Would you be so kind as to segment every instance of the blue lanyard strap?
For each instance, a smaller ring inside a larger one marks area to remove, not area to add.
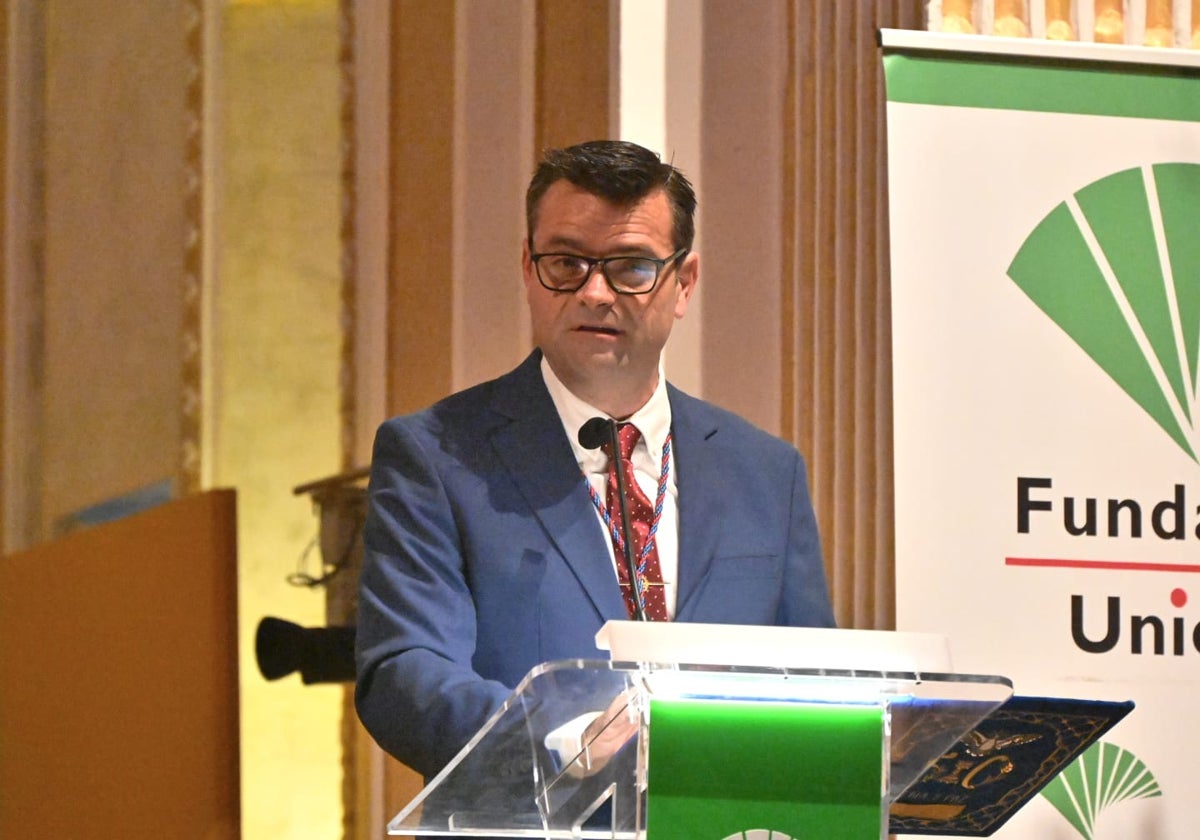
[[[664,442],[659,481],[657,488],[653,519],[646,540],[637,558],[637,580],[633,583],[640,594],[644,588],[643,580],[647,558],[656,545],[656,534],[660,523],[668,483],[673,435],[669,432]],[[624,552],[624,535],[594,487],[585,479],[591,500],[601,517],[613,540],[616,552],[620,554]]]

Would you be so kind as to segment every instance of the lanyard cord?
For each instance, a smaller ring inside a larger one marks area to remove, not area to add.
[[[647,558],[655,545],[655,539],[662,513],[669,475],[669,467],[673,436],[669,432],[664,442],[659,481],[657,488],[653,519],[644,545],[639,553],[637,560],[637,579],[634,583],[640,595],[644,587],[643,580]],[[591,482],[586,482],[590,497],[612,537],[617,555],[624,552],[624,535]],[[637,480],[631,475],[631,480]],[[617,468],[621,468],[618,461]]]

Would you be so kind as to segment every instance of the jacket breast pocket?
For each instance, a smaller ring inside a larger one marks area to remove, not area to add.
[[[756,556],[720,557],[715,558],[709,574],[710,578],[714,578],[723,581],[768,579],[781,581],[783,564],[781,555],[760,555]]]
[[[693,605],[688,605],[680,617],[690,621],[716,623],[759,624],[775,624],[783,583],[783,559],[779,554],[715,558]]]

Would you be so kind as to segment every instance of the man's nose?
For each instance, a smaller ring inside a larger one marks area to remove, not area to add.
[[[577,290],[576,294],[587,303],[594,305],[607,305],[613,303],[616,297],[603,274],[599,264],[593,266],[582,286]]]

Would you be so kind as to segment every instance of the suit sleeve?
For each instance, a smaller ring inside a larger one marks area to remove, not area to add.
[[[476,614],[454,511],[437,467],[438,461],[429,454],[432,438],[419,434],[412,419],[396,419],[382,425],[375,441],[369,492],[370,505],[364,533],[364,566],[361,579],[356,654],[357,669],[356,706],[364,726],[385,750],[426,777],[436,774],[499,708],[510,692],[502,683],[482,679],[471,666],[476,643]]]
[[[779,624],[791,626],[834,627],[835,621],[830,600],[818,529],[809,489],[805,464],[802,456],[794,451],[794,466],[783,595]]]

